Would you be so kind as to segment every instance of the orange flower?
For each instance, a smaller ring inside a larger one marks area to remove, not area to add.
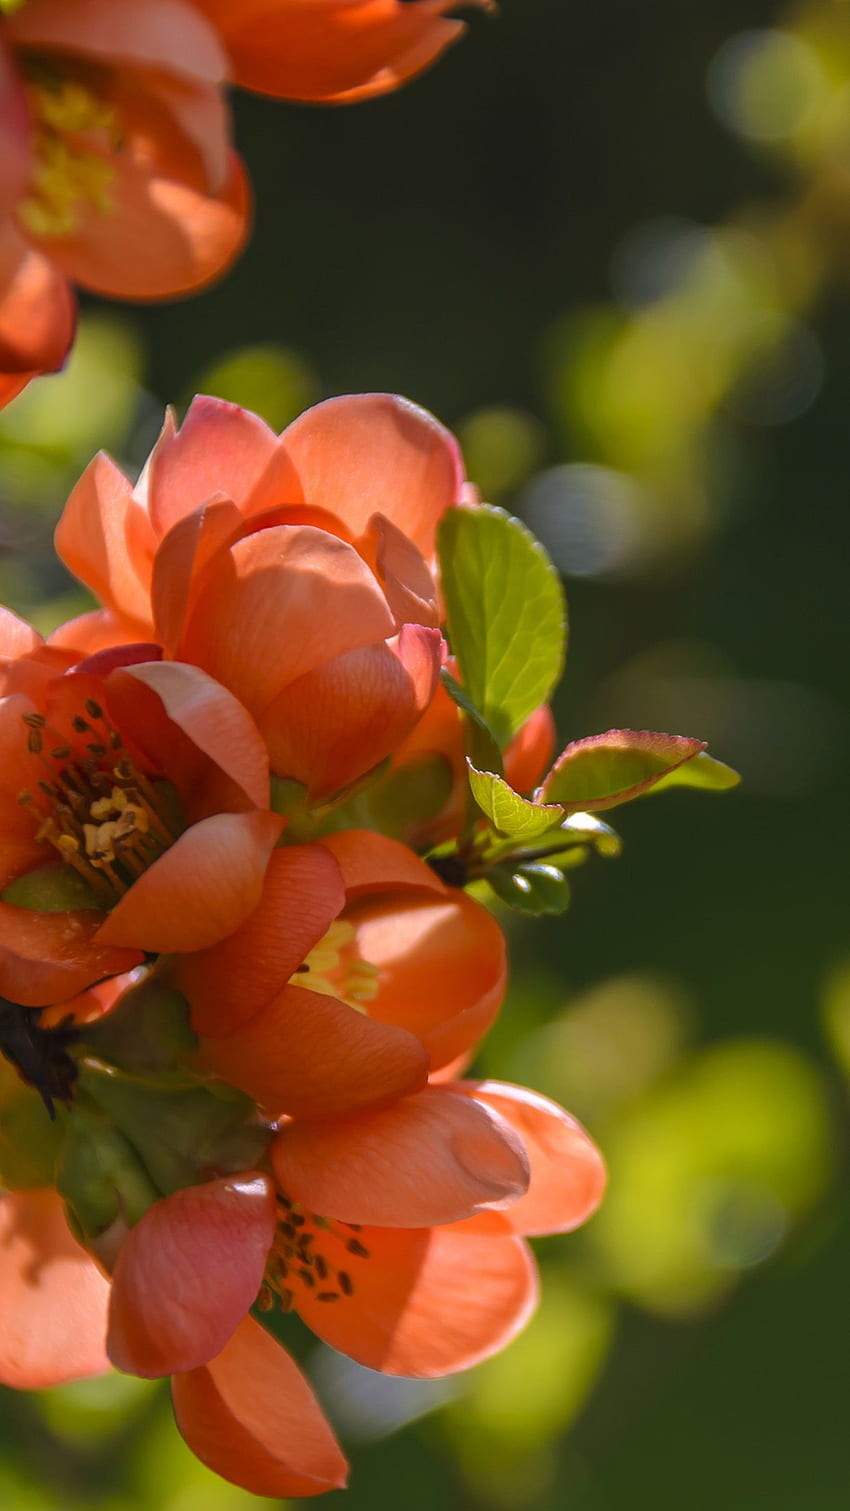
[[[214,28],[190,0],[29,0],[0,23],[0,404],[9,401],[33,374],[60,368],[74,336],[75,306],[71,284],[117,298],[158,299],[196,290],[223,271],[239,250],[248,222],[247,190],[240,162],[230,148],[228,115],[221,90],[229,62]]]
[[[0,994],[18,1003],[41,1005],[63,1001],[104,976],[132,969],[146,953],[205,949],[239,926],[260,901],[264,870],[284,822],[268,809],[268,767],[265,746],[249,715],[229,692],[196,668],[157,661],[157,647],[122,648],[77,663],[71,654],[44,646],[34,631],[6,611],[0,611],[0,648],[7,653],[0,704],[0,834],[2,838],[0,921]]]
[[[306,1445],[314,1455],[311,1482],[298,1464],[305,1411],[301,1376],[285,1381],[282,1353],[245,1313],[259,1291],[259,1311],[295,1309],[321,1339],[360,1362],[390,1374],[432,1378],[466,1368],[504,1346],[526,1322],[537,1300],[536,1270],[522,1234],[570,1230],[590,1216],[601,1196],[605,1175],[598,1152],[578,1124],[553,1103],[517,1087],[491,1083],[455,1083],[345,1118],[287,1122],[271,1151],[278,1187],[258,1171],[182,1191],[153,1205],[126,1238],[114,1270],[107,1349],[117,1367],[144,1375],[171,1374],[177,1425],[198,1456],[221,1475],[261,1494],[309,1494],[341,1482],[338,1451],[309,1413]],[[301,1488],[293,1489],[292,1472],[303,1475]]]
[[[390,92],[429,66],[465,29],[462,23],[444,15],[453,9],[452,0],[307,0],[207,0],[195,1],[218,29],[233,61],[233,81],[249,89],[287,99],[338,103],[358,100]],[[473,4],[487,10],[493,0],[472,0]]]
[[[309,845],[280,848],[271,857],[259,906],[239,929],[211,949],[181,956],[175,964],[175,982],[191,1003],[193,1027],[202,1038],[201,1059],[205,1069],[244,1091],[273,1114],[312,1118],[341,1115],[418,1090],[430,1075],[472,1049],[495,1018],[506,986],[505,938],[490,913],[462,891],[448,888],[425,863],[399,843],[370,832],[348,831]]]
[[[458,450],[450,434],[425,412],[393,396],[370,395],[334,399],[305,413],[278,438],[256,415],[214,399],[196,398],[179,430],[170,416],[135,488],[104,454],[88,467],[69,500],[57,531],[57,549],[69,568],[94,591],[104,608],[65,627],[53,641],[83,651],[120,641],[154,640],[166,655],[200,666],[233,692],[251,713],[266,740],[272,773],[305,783],[313,800],[325,798],[360,777],[386,757],[413,728],[433,696],[442,652],[436,591],[426,559],[432,556],[436,521],[458,498],[463,482]]]

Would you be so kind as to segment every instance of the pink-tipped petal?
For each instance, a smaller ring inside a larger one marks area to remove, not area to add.
[[[296,1121],[283,1127],[272,1148],[272,1161],[280,1184],[289,1197],[326,1216],[348,1222],[397,1227],[417,1227],[451,1222],[510,1204],[528,1188],[528,1163],[520,1141],[503,1119],[467,1099],[457,1097],[439,1087],[430,1087],[393,1105],[323,1123]],[[458,1108],[476,1109],[476,1116],[458,1116]]]
[[[51,1188],[4,1194],[0,1200],[0,1383],[20,1389],[37,1389],[101,1373],[109,1365],[104,1346],[109,1285],[89,1255],[77,1243],[69,1231],[61,1199]]]
[[[531,1178],[528,1191],[504,1215],[516,1233],[534,1235],[570,1231],[585,1222],[597,1208],[604,1192],[606,1177],[605,1165],[600,1152],[578,1121],[548,1098],[522,1087],[494,1081],[457,1082],[450,1090],[490,1107],[508,1121],[521,1139],[530,1161]]]
[[[126,892],[100,929],[95,941],[102,946],[122,945],[160,954],[205,949],[231,933],[248,917],[260,900],[265,869],[284,822],[277,814],[257,812],[216,814],[190,827]]]
[[[175,1376],[171,1383],[177,1427],[196,1456],[219,1476],[260,1496],[306,1497],[345,1487],[347,1464],[307,1382],[287,1353],[250,1317],[242,1322],[221,1353],[206,1366]]]
[[[257,416],[237,405],[217,398],[201,395],[194,398],[179,429],[164,433],[151,456],[147,484],[149,513],[158,535],[162,536],[178,522],[217,495],[225,496],[238,505],[262,476],[279,444],[274,432]]]
[[[424,1378],[437,1377],[469,1368],[504,1347],[527,1322],[538,1300],[536,1267],[526,1244],[493,1214],[487,1219],[493,1234],[478,1232],[474,1221],[429,1229],[403,1230],[365,1227],[356,1234],[357,1251],[344,1244],[326,1248],[330,1258],[348,1277],[353,1293],[329,1304],[318,1299],[317,1291],[297,1287],[295,1304],[302,1318],[326,1343],[368,1367],[388,1374]]]
[[[156,1377],[202,1366],[220,1352],[247,1313],[259,1290],[277,1222],[273,1181],[258,1172],[247,1172],[182,1189],[154,1203],[130,1232],[120,1250],[113,1276],[107,1343],[109,1358],[121,1370],[145,1377]]]
[[[342,518],[355,535],[363,534],[372,516],[378,512],[397,525],[412,540],[426,559],[433,557],[435,528],[441,515],[457,501],[464,476],[455,438],[426,411],[394,395],[374,394],[333,398],[307,411],[284,432],[286,446],[299,472],[306,501],[331,510]]]

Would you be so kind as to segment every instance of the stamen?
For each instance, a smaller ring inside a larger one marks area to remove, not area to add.
[[[327,1243],[336,1243],[345,1251],[366,1260],[370,1253],[359,1240],[348,1235],[354,1225],[334,1221],[317,1214],[305,1213],[283,1193],[277,1195],[277,1207],[280,1217],[263,1284],[275,1297],[282,1311],[289,1311],[297,1303],[298,1283],[318,1301],[336,1302],[355,1295],[355,1280],[349,1269],[338,1268],[327,1251]],[[312,1247],[321,1242],[322,1249]]]

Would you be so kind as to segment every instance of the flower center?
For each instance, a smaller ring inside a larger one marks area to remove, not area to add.
[[[167,784],[155,783],[130,760],[120,735],[94,699],[85,700],[86,717],[76,715],[71,722],[76,735],[89,737],[81,747],[64,742],[40,713],[24,714],[29,751],[40,760],[46,776],[38,781],[39,803],[28,788],[18,793],[18,803],[29,810],[37,824],[36,841],[49,843],[65,862],[82,876],[106,908],[113,906],[127,889],[175,840],[174,821],[166,813]]]
[[[336,920],[297,970],[295,984],[315,992],[336,997],[359,1011],[365,1011],[365,1006],[376,998],[379,985],[377,968],[356,953],[356,933],[352,924],[344,920]]]
[[[304,1212],[281,1192],[277,1197],[278,1225],[258,1301],[260,1311],[270,1311],[276,1304],[283,1312],[290,1312],[297,1303],[298,1290],[313,1293],[316,1300],[331,1303],[355,1294],[357,1264],[370,1257],[369,1251],[359,1238],[360,1227]]]
[[[25,230],[39,237],[62,237],[76,231],[82,208],[90,207],[100,214],[108,214],[112,208],[110,189],[115,173],[108,156],[121,144],[115,111],[85,85],[56,71],[42,60],[24,57],[23,62],[26,90],[32,116],[34,165],[29,194],[18,206],[17,215]]]

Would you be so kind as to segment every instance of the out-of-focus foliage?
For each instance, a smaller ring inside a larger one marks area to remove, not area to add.
[[[308,1364],[355,1453],[350,1511],[396,1506],[590,1511],[651,1504],[654,1511],[840,1511],[848,1494],[843,1418],[850,1227],[840,1214],[846,1180],[850,1046],[846,858],[848,736],[846,622],[850,216],[850,13],[844,4],[725,0],[703,7],[610,0],[602,7],[531,0],[480,26],[440,70],[403,95],[342,115],[242,101],[238,128],[258,189],[258,235],[237,272],[204,300],[126,317],[89,310],[67,374],[31,389],[0,421],[0,594],[45,626],[84,603],[50,563],[48,535],[70,481],[98,445],[140,462],[164,402],[203,387],[261,410],[277,428],[324,392],[387,387],[410,393],[457,429],[485,497],[524,515],[567,576],[573,636],[560,733],[619,725],[689,729],[744,773],[744,789],[719,807],[683,792],[623,812],[624,854],[616,869],[590,859],[566,918],[528,925],[505,911],[515,965],[510,1001],[482,1059],[481,1071],[531,1083],[576,1111],[609,1155],[609,1202],[586,1233],[540,1244],[545,1292],[540,1314],[509,1352],[440,1390],[384,1381],[320,1351]],[[168,1404],[157,1388],[115,1378],[30,1398],[2,1396],[0,1499],[16,1511],[102,1507],[109,1511],[242,1511],[251,1499],[212,1479],[167,1431]]]

